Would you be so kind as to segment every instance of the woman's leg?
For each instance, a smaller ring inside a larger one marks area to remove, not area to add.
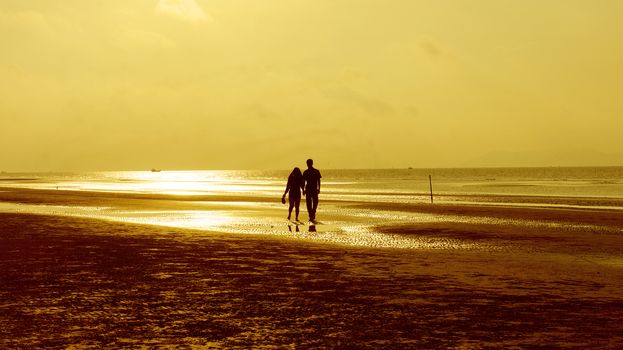
[[[300,201],[300,197],[299,199],[295,201],[295,209],[296,221],[299,221],[299,213]]]
[[[293,207],[293,204],[291,200],[289,203],[288,216],[288,220],[290,220]]]

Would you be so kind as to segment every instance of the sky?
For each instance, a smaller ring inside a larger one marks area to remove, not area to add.
[[[175,0],[1,0],[0,11],[0,171],[64,171],[164,169],[288,169],[312,157],[319,168],[363,168],[623,165],[623,21],[623,2],[619,0]]]

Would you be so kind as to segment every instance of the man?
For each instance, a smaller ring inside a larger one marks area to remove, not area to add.
[[[303,172],[303,180],[304,184],[303,195],[306,196],[306,204],[310,220],[311,221],[315,221],[315,217],[316,211],[318,204],[318,195],[320,191],[320,181],[321,175],[319,171],[313,167],[313,160],[308,158],[307,163],[308,169]]]

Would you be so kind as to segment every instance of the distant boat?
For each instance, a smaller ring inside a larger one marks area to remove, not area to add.
[[[151,172],[161,172],[161,169],[157,169],[153,168],[152,167]]]

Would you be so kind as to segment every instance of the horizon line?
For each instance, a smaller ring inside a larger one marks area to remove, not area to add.
[[[51,173],[86,173],[109,172],[151,172],[155,169],[159,172],[202,171],[289,171],[289,168],[267,168],[263,169],[243,168],[232,168],[228,169],[208,168],[201,169],[183,168],[154,168],[148,169],[141,168],[139,169],[124,169],[92,170],[14,170],[7,171],[1,170],[0,174]],[[330,170],[422,170],[445,169],[521,169],[519,168],[534,169],[561,168],[614,168],[623,167],[623,165],[558,165],[536,166],[448,166],[426,167],[390,167],[368,168],[360,168],[356,167],[350,168],[328,168],[318,167],[319,169]]]

